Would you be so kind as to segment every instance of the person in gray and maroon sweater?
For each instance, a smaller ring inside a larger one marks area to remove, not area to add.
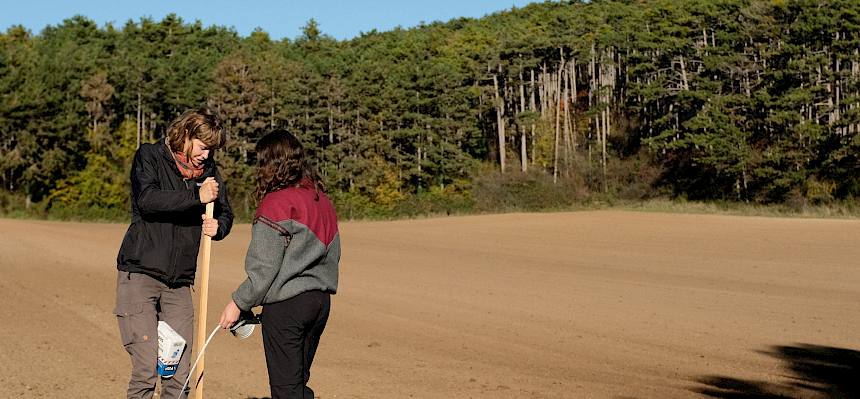
[[[314,398],[314,393],[307,385],[314,356],[329,315],[331,295],[336,293],[338,282],[338,266],[340,258],[340,241],[335,209],[323,191],[323,185],[312,167],[299,140],[287,131],[279,130],[267,134],[257,144],[256,194],[259,202],[252,228],[252,236],[245,262],[247,278],[232,295],[232,299],[222,313],[219,323],[225,329],[229,328],[239,319],[241,311],[250,311],[252,307],[263,305],[261,317],[263,340],[272,398]]]

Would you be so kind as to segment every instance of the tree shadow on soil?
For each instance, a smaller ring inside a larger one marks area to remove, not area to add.
[[[775,346],[767,350],[758,352],[782,360],[785,364],[786,374],[781,376],[782,381],[774,382],[745,380],[723,376],[703,376],[695,380],[706,387],[691,388],[692,391],[711,397],[730,399],[762,399],[785,398],[860,398],[860,351],[848,349],[806,344],[798,344],[794,346]]]

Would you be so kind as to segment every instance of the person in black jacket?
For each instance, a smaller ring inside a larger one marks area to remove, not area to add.
[[[225,140],[218,117],[207,107],[184,112],[168,126],[167,137],[152,144],[142,144],[135,154],[131,174],[131,223],[124,237],[117,258],[118,277],[116,307],[113,312],[117,317],[122,342],[131,359],[132,370],[127,392],[127,398],[152,398],[158,377],[156,368],[157,350],[157,327],[159,319],[165,321],[186,340],[186,348],[174,378],[162,380],[162,399],[186,397],[187,392],[179,392],[188,374],[193,335],[194,312],[190,289],[195,277],[201,232],[217,241],[225,238],[231,230],[233,217],[226,189],[211,153],[222,146]],[[215,201],[214,218],[205,219],[205,205]]]

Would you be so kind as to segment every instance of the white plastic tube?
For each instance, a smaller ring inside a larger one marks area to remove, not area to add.
[[[222,327],[216,326],[207,339],[204,344],[201,348],[200,353],[198,353],[197,357],[191,368],[183,386],[180,392],[180,398],[182,398],[185,393],[185,390],[189,382],[193,375],[195,369],[203,353],[205,352],[206,348],[214,336],[218,331]],[[203,377],[201,374],[201,380]],[[187,394],[185,397],[187,398]]]

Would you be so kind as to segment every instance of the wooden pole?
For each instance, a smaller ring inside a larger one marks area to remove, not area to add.
[[[208,286],[211,244],[211,237],[204,234],[202,238],[202,260],[199,266],[197,275],[198,303],[198,313],[193,353],[200,356],[195,372],[195,378],[196,383],[194,399],[203,399],[203,386],[204,358],[201,353],[202,348],[205,342],[207,330],[206,322],[208,295]],[[213,218],[214,212],[214,201],[206,204],[206,219]]]

